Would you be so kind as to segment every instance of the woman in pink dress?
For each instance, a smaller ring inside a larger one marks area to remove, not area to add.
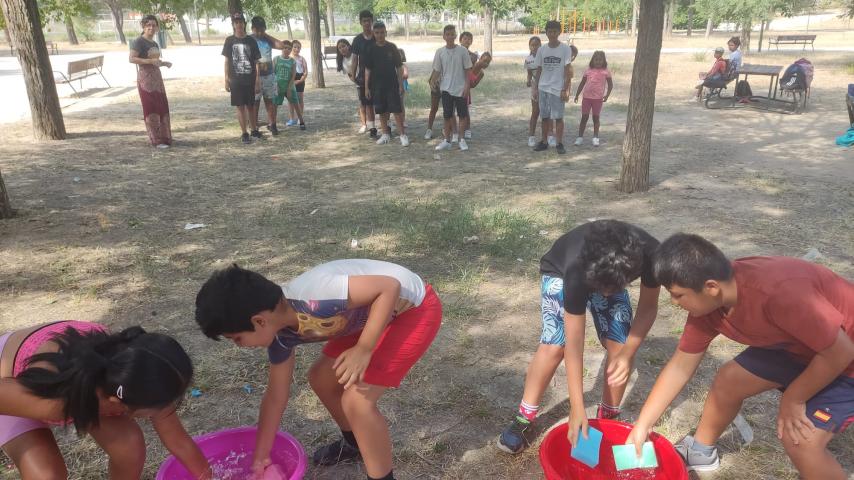
[[[160,67],[165,66],[171,69],[172,63],[160,60],[160,48],[153,39],[159,28],[159,23],[155,15],[147,15],[142,19],[141,24],[143,31],[140,37],[131,42],[129,62],[137,65],[137,75],[138,89],[143,109],[144,120],[151,145],[160,148],[168,148],[172,143],[172,139],[168,100],[166,96],[163,80],[160,71]]]

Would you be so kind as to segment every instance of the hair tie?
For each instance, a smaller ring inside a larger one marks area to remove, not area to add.
[[[123,386],[121,385],[119,385],[116,392],[116,397],[122,400],[123,400]]]

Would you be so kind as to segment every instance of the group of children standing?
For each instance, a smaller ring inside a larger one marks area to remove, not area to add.
[[[719,467],[718,438],[737,415],[744,400],[767,390],[783,390],[777,414],[777,435],[804,480],[844,480],[846,472],[826,448],[829,441],[854,421],[854,285],[821,265],[787,257],[750,257],[729,261],[717,247],[701,236],[679,233],[661,242],[638,226],[615,220],[599,220],[578,226],[556,240],[540,262],[542,335],[525,377],[523,396],[509,426],[498,436],[499,449],[518,454],[534,441],[539,403],[560,362],[566,365],[569,403],[569,440],[574,446],[589,431],[583,392],[586,311],[590,312],[601,345],[606,349],[605,380],[596,418],[619,419],[624,391],[637,356],[657,316],[660,289],[667,288],[672,302],[689,313],[677,348],[652,389],[627,440],[639,450],[658,420],[695,373],[712,340],[721,334],[748,347],[716,371],[697,430],[675,444],[690,470],[709,471]],[[442,319],[442,302],[427,280],[402,266],[378,260],[348,259],[324,263],[281,285],[236,264],[212,274],[195,297],[195,319],[202,334],[213,339],[225,337],[240,347],[267,349],[269,380],[260,405],[252,465],[252,478],[263,479],[271,465],[270,452],[292,390],[297,347],[307,343],[325,342],[321,354],[308,371],[308,383],[341,431],[340,437],[312,453],[314,465],[325,466],[362,459],[368,480],[393,480],[393,453],[388,423],[376,404],[390,388],[397,388],[436,338]],[[164,445],[196,479],[210,480],[214,472],[183,426],[175,411],[193,380],[192,359],[173,338],[134,327],[115,333],[91,322],[61,321],[0,334],[0,445],[25,478],[66,478],[67,470],[49,426],[73,424],[79,433],[91,435],[108,455],[111,479],[140,479],[147,447],[135,418],[149,418]],[[634,314],[627,287],[640,278],[640,294]]]
[[[300,130],[306,129],[303,113],[303,94],[308,67],[305,58],[300,55],[301,45],[299,41],[277,40],[266,33],[266,21],[261,17],[253,17],[251,24],[252,35],[247,35],[245,17],[238,11],[231,16],[234,34],[226,38],[222,51],[224,58],[225,89],[230,92],[232,106],[236,107],[242,143],[251,143],[252,138],[263,138],[259,128],[258,116],[262,100],[266,109],[268,121],[267,128],[274,137],[280,133],[277,124],[277,107],[288,102],[289,116],[286,126],[299,126]],[[273,48],[283,51],[281,55],[273,58]]]

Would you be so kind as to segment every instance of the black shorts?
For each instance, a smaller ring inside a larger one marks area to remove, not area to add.
[[[230,82],[229,86],[232,106],[254,106],[255,102],[255,84],[253,79],[252,83],[247,84],[235,82]]]
[[[364,79],[357,78],[356,83],[356,87],[359,101],[361,106],[370,106],[373,104],[371,99],[368,99],[365,95],[364,83]]]
[[[466,118],[469,116],[466,98],[462,97],[455,97],[451,95],[446,91],[442,91],[441,96],[443,111],[443,119],[451,119],[454,115],[456,109],[456,115],[460,118]]]
[[[397,88],[392,87],[387,89],[381,90],[376,92],[372,92],[372,102],[375,114],[397,114],[402,113],[402,99]]]
[[[305,87],[305,83],[304,82],[302,83],[295,83],[296,90],[299,94],[300,93],[304,92]],[[299,73],[295,73],[294,81],[301,79],[304,75],[305,74]]]

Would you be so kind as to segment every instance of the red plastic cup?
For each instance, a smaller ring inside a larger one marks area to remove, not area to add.
[[[256,427],[242,427],[223,430],[193,438],[211,465],[216,478],[241,479],[252,473],[251,467],[257,432]],[[307,457],[300,443],[292,435],[279,431],[276,435],[271,453],[271,459],[274,465],[278,466],[284,480],[299,480],[303,478],[307,465]],[[155,480],[196,480],[175,457],[170,456],[161,466]]]
[[[683,461],[670,442],[662,436],[651,432],[649,439],[654,446],[659,466],[653,469],[634,469],[617,471],[613,457],[612,446],[625,444],[627,438],[632,429],[632,425],[612,420],[590,419],[587,423],[604,433],[600,448],[600,462],[595,468],[591,468],[570,456],[571,446],[567,438],[568,424],[563,423],[550,430],[541,444],[539,454],[541,464],[547,480],[688,480],[689,476]]]

